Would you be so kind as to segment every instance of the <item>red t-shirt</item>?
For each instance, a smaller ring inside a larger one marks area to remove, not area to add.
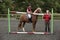
[[[46,22],[50,21],[51,17],[51,15],[46,13],[45,13],[43,17],[43,18]]]
[[[31,7],[28,7],[27,9],[27,13],[31,13],[32,11]]]
[[[31,11],[31,8],[29,7],[26,9],[29,11]]]

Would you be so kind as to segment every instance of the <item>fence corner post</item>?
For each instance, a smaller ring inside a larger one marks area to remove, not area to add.
[[[51,17],[51,33],[53,33],[53,9],[52,7],[51,14],[52,12]]]
[[[8,7],[8,32],[10,32],[10,11]]]

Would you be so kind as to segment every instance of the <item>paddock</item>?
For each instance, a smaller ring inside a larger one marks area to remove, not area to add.
[[[8,31],[8,18],[0,18],[0,39],[3,40],[60,40],[60,20],[54,20],[54,34],[48,35],[39,35],[35,34],[37,35],[31,34],[9,34]],[[39,19],[37,22],[36,29],[36,31],[43,32],[44,32],[44,21]],[[11,18],[11,31],[16,31],[17,29],[17,25],[18,27],[19,20],[14,19],[16,18]],[[27,32],[31,32],[32,28],[32,27],[31,23],[26,23],[25,28],[25,29]],[[18,31],[23,31],[21,29]],[[26,27],[27,27],[27,28],[26,29]]]

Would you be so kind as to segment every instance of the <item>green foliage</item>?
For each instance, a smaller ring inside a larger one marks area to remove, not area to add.
[[[22,11],[26,11],[27,7],[29,3],[31,4],[33,12],[37,7],[43,8],[42,9],[43,12],[45,12],[48,8],[51,12],[51,8],[55,9],[54,10],[54,12],[56,12],[60,13],[60,0],[2,0],[4,1],[0,2],[0,14],[4,14],[7,13],[7,8],[10,8],[10,10],[20,11],[24,12]]]

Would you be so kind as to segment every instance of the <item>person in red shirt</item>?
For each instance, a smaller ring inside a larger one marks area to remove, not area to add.
[[[49,10],[46,10],[46,12],[43,16],[43,18],[45,22],[45,32],[50,32],[50,22],[51,16]]]

